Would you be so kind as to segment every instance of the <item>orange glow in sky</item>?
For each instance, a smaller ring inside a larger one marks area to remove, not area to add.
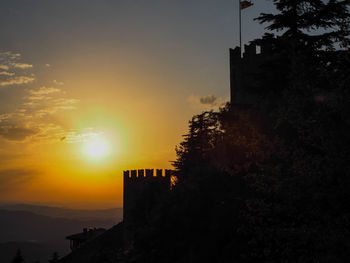
[[[33,203],[87,208],[122,207],[122,171],[129,169],[160,168],[172,169],[171,162],[175,160],[175,146],[181,142],[187,130],[188,122],[193,115],[205,110],[217,108],[229,99],[228,50],[239,40],[235,38],[235,5],[230,1],[223,1],[219,4],[214,1],[131,1],[127,0],[109,1],[62,0],[58,1],[30,0],[25,3],[21,1],[3,0],[0,9],[1,24],[0,47],[0,202]],[[266,4],[257,4],[245,13],[245,18],[251,20],[266,9]],[[245,28],[246,37],[259,34],[264,29],[256,24],[251,30]]]
[[[86,149],[85,149],[90,157],[96,159],[101,158],[107,154],[108,152],[106,144],[103,142],[98,140],[94,140],[96,141],[89,142],[86,147]]]

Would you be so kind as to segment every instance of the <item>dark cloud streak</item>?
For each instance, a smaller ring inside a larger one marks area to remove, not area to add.
[[[213,95],[208,95],[200,98],[200,103],[206,105],[210,105],[215,106],[217,101],[217,97]]]
[[[34,129],[28,129],[30,128],[11,126],[13,127],[1,127],[0,125],[0,136],[8,140],[13,141],[22,141],[26,139],[28,137],[36,134],[38,131]]]
[[[9,190],[12,188],[19,186],[31,181],[35,176],[37,173],[37,171],[26,169],[9,169],[5,170],[0,170],[0,191],[4,191]]]

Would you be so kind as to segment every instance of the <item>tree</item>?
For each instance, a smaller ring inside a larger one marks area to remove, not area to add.
[[[298,48],[306,49],[311,48],[315,50],[323,50],[321,49],[334,50],[338,44],[341,47],[346,48],[350,45],[349,38],[349,30],[350,17],[349,10],[350,0],[329,0],[325,1],[321,0],[274,0],[275,5],[279,13],[277,14],[267,14],[263,13],[256,19],[262,23],[270,23],[267,29],[274,31],[282,31],[282,38],[289,40],[296,52]]]
[[[173,164],[177,169],[182,171],[184,177],[187,171],[194,168],[198,165],[202,165],[203,163],[211,161],[212,156],[212,152],[218,141],[220,140],[221,132],[219,129],[219,125],[218,114],[213,112],[214,111],[210,111],[194,116],[189,123],[189,133],[184,136],[184,140],[176,149],[176,151],[178,158]]]
[[[273,52],[278,55],[273,57],[264,67],[271,70],[262,78],[266,78],[261,83],[265,92],[269,94],[269,88],[275,92],[282,93],[288,89],[292,89],[292,92],[300,92],[302,97],[316,86],[325,89],[330,86],[328,80],[321,76],[329,76],[327,70],[334,69],[334,63],[343,52],[349,49],[350,45],[350,15],[349,10],[350,4],[350,0],[274,0],[276,8],[279,12],[276,14],[262,14],[256,19],[261,23],[269,23],[268,30],[275,32],[282,32],[277,36],[270,34],[266,34],[261,40],[255,40],[257,44],[273,46]],[[273,72],[280,72],[273,77]]]
[[[50,262],[48,263],[57,263],[59,260],[59,256],[57,252],[54,252],[52,256],[52,259],[48,261]]]
[[[20,249],[18,249],[16,253],[16,255],[11,262],[12,263],[22,263],[26,262],[24,260]]]

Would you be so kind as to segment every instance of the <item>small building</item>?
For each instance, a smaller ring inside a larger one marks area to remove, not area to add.
[[[102,234],[107,230],[102,228],[88,227],[90,228],[84,228],[82,233],[80,233],[72,235],[66,237],[66,239],[70,240],[70,247],[72,251],[76,250],[87,242],[93,239]]]

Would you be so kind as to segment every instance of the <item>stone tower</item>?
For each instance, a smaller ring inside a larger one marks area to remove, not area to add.
[[[147,220],[150,212],[156,203],[160,201],[161,197],[165,192],[170,191],[172,170],[165,170],[163,175],[163,169],[157,169],[154,176],[154,169],[141,169],[139,170],[124,171],[123,203],[123,211],[124,233],[125,242],[128,243],[133,240],[135,230]]]
[[[260,46],[260,53],[257,52],[257,47],[254,43],[249,45],[245,45],[245,51],[242,58],[240,48],[230,49],[230,100],[232,104],[254,104],[258,102],[258,98],[257,94],[258,84],[256,76],[261,72],[261,66],[267,61],[271,58],[272,52],[270,46]]]

